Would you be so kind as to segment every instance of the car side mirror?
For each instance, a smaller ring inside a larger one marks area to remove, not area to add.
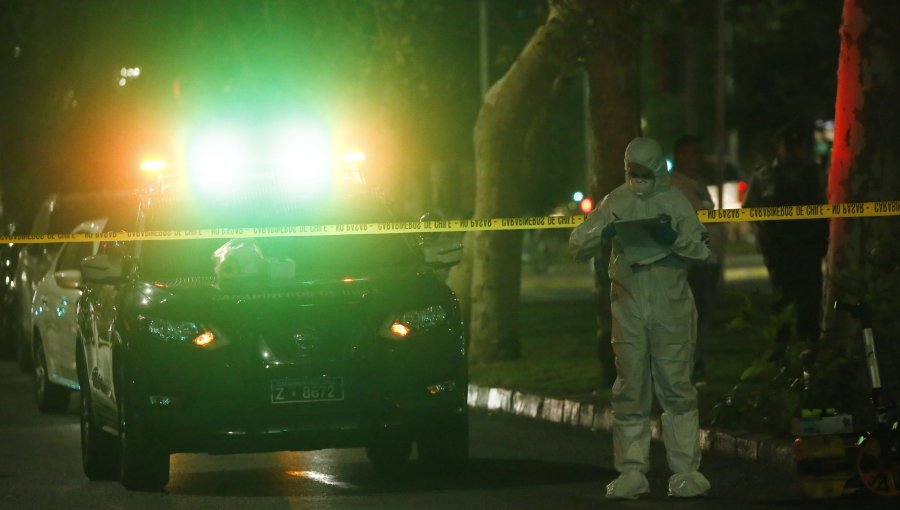
[[[61,270],[54,273],[54,278],[58,286],[63,289],[78,289],[82,282],[82,274],[80,270],[74,269],[70,269],[68,270]]]
[[[448,268],[454,266],[460,262],[462,258],[463,248],[462,244],[456,240],[446,236],[439,236],[441,237],[427,239],[425,243],[422,247],[426,265],[435,269]]]
[[[46,246],[43,244],[23,244],[23,250],[27,256],[32,257],[36,257],[41,255],[46,252]]]
[[[454,266],[460,262],[462,258],[462,244],[455,239],[441,232],[430,232],[419,234],[420,247],[424,255],[426,265],[433,268],[438,269],[448,268]],[[443,217],[439,214],[434,212],[427,212],[419,218],[419,222],[438,222],[443,221]]]
[[[120,257],[111,257],[107,254],[97,254],[83,258],[81,265],[81,274],[84,281],[89,283],[112,284],[117,284],[125,281],[123,266],[123,259]]]

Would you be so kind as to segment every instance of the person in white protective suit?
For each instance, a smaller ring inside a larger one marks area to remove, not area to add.
[[[675,497],[700,497],[710,489],[710,483],[698,470],[701,458],[696,389],[691,381],[696,340],[696,308],[687,280],[688,269],[692,262],[702,262],[710,255],[706,232],[689,201],[677,190],[672,187],[659,143],[649,138],[634,138],[625,151],[626,182],[609,193],[570,235],[570,250],[581,260],[590,259],[605,239],[612,243],[609,271],[611,283],[612,346],[616,357],[617,378],[612,389],[614,461],[619,477],[607,485],[607,499],[634,499],[650,490],[646,474],[649,470],[651,386],[662,407],[662,429],[668,464],[674,474],[669,478],[668,494]],[[647,229],[648,237],[658,244],[660,253],[636,262],[625,256],[629,246],[616,231],[618,221],[657,218]]]

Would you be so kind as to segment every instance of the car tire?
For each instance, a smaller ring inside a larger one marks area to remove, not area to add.
[[[95,418],[89,383],[85,371],[84,354],[78,353],[78,370],[81,389],[80,394],[81,409],[80,414],[81,445],[82,451],[82,464],[85,475],[91,480],[117,480],[119,472],[119,445],[114,436],[103,431]]]
[[[376,468],[381,469],[394,470],[399,468],[406,464],[411,455],[412,449],[412,441],[407,435],[391,433],[389,434],[376,434],[368,446],[366,446],[366,453],[368,458]]]
[[[169,453],[151,444],[140,422],[136,417],[127,395],[128,389],[123,387],[124,391],[117,393],[119,401],[118,411],[119,421],[119,451],[120,455],[119,470],[119,481],[126,489],[139,491],[158,492],[162,490],[168,482],[170,458]]]
[[[34,340],[34,352],[33,356],[34,362],[33,376],[34,382],[34,393],[39,411],[45,413],[57,413],[64,412],[68,407],[70,392],[68,388],[52,383],[49,379],[45,353],[41,340],[37,336]]]
[[[25,373],[30,373],[33,369],[33,362],[31,350],[29,345],[26,341],[20,325],[16,323],[9,328],[13,336],[12,341],[15,344],[17,365],[20,370]]]
[[[6,310],[0,310],[0,358],[4,359],[11,359],[17,356],[17,341],[15,336],[11,330],[11,325]]]
[[[446,420],[428,427],[421,434],[417,442],[417,450],[419,459],[428,470],[434,472],[452,474],[461,473],[466,467],[469,457],[469,427],[467,413],[463,412]]]

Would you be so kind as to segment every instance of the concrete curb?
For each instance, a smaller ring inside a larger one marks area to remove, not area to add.
[[[589,429],[611,431],[613,417],[612,410],[608,406],[600,407],[593,404],[570,400],[550,398],[506,389],[482,387],[470,384],[468,388],[468,407],[512,414]],[[756,462],[766,467],[790,473],[795,472],[792,442],[757,434],[737,435],[724,431],[711,429],[700,429],[700,446],[705,450]],[[657,441],[661,440],[661,429],[659,419],[654,417],[651,421],[651,434],[653,439]]]

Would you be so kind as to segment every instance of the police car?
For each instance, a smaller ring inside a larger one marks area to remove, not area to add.
[[[158,490],[168,483],[170,454],[178,452],[236,453],[363,447],[376,468],[394,467],[407,461],[415,442],[421,463],[440,469],[459,469],[468,457],[467,360],[459,307],[454,294],[433,272],[459,261],[459,250],[442,249],[442,257],[432,257],[431,241],[411,234],[314,236],[297,235],[296,225],[360,224],[394,219],[382,201],[364,187],[335,190],[326,185],[314,194],[297,197],[286,186],[255,187],[244,180],[224,194],[221,185],[149,191],[140,204],[133,232],[160,233],[160,239],[102,243],[97,254],[82,260],[83,295],[78,306],[79,327],[76,356],[82,403],[81,432],[83,468],[90,479],[119,479],[127,489]],[[217,233],[191,240],[166,240],[166,231]],[[227,238],[237,228],[253,228],[258,236]]]

